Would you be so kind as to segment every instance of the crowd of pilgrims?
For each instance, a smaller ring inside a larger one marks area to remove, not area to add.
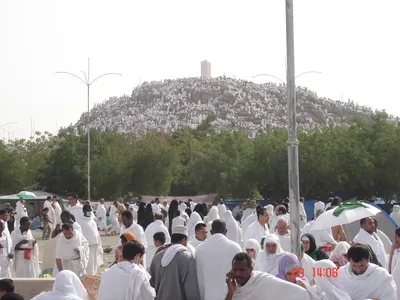
[[[248,200],[229,210],[221,199],[218,205],[196,204],[190,199],[186,202],[172,200],[171,204],[163,203],[157,198],[150,203],[139,202],[127,204],[121,199],[106,209],[104,199],[100,200],[94,214],[91,202],[80,203],[76,195],[70,195],[69,201],[70,206],[62,213],[56,197],[48,199],[44,205],[47,220],[52,224],[50,243],[44,257],[53,267],[52,275],[56,278],[53,290],[36,295],[35,300],[61,299],[65,300],[88,299],[110,300],[115,299],[128,300],[259,300],[263,299],[312,300],[362,300],[369,299],[392,300],[400,299],[395,285],[400,282],[400,228],[395,230],[395,244],[379,229],[376,220],[370,217],[360,220],[360,231],[350,242],[341,225],[323,230],[312,230],[313,222],[327,211],[340,205],[341,198],[333,198],[326,204],[318,198],[314,204],[314,219],[308,223],[302,198],[300,204],[301,236],[301,258],[291,253],[290,228],[290,209],[288,201],[275,205],[260,206],[253,200]],[[24,199],[17,203],[15,221],[17,225],[10,235],[7,225],[7,212],[0,210],[0,243],[2,247],[0,254],[1,277],[11,277],[9,261],[13,258],[16,277],[39,277],[42,272],[39,267],[39,248],[30,230],[30,220],[25,216]],[[103,261],[103,252],[113,251],[115,260],[102,274],[97,295],[81,283],[80,279],[85,275],[95,275]],[[119,235],[119,243],[113,247],[103,249],[99,231]],[[16,297],[9,288],[11,279],[0,280],[0,297]],[[400,207],[395,205],[392,216],[396,222],[400,221]],[[107,215],[111,222],[111,229],[107,225]]]
[[[145,130],[155,130],[170,132],[186,126],[196,127],[209,115],[215,115],[216,119],[213,124],[217,130],[233,126],[249,133],[250,135],[268,127],[273,128],[285,128],[287,124],[286,85],[273,83],[259,84],[250,81],[225,77],[217,77],[215,78],[185,78],[169,80],[145,82],[133,90],[132,95],[112,98],[94,106],[90,113],[92,126],[102,130],[111,129],[126,132]],[[307,130],[316,125],[342,124],[347,117],[371,115],[374,111],[370,108],[358,105],[352,101],[342,102],[320,97],[306,88],[297,87],[297,121],[299,129]],[[75,126],[85,126],[87,117],[84,113]]]

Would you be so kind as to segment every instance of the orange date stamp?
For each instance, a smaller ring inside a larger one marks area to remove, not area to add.
[[[313,276],[314,277],[318,277],[337,278],[338,276],[338,271],[340,271],[336,268],[312,268]],[[291,272],[293,277],[304,277],[305,275],[304,268],[293,268]]]

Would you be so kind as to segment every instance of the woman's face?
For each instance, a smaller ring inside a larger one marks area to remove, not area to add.
[[[266,249],[267,253],[271,254],[275,254],[277,249],[277,244],[273,243],[266,243]]]
[[[308,240],[302,240],[303,246],[304,246],[304,250],[305,252],[309,251],[310,247],[310,241]]]
[[[292,268],[291,270],[287,272],[285,276],[287,281],[290,282],[295,283],[296,281],[296,277],[300,277],[300,269],[298,268]]]
[[[254,249],[246,249],[247,254],[254,260],[256,256],[256,253]]]

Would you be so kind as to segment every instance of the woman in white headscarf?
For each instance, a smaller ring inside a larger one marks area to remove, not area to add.
[[[216,206],[212,206],[210,209],[210,210],[207,215],[204,219],[204,223],[207,224],[210,222],[212,222],[218,219],[220,219],[218,208]]]
[[[186,214],[186,210],[188,207],[183,201],[179,206],[178,208],[180,212],[180,216],[184,218],[185,220],[186,225],[189,221],[189,217],[187,213]]]
[[[257,241],[256,239],[250,238],[245,242],[244,247],[245,252],[252,258],[253,266],[254,268],[256,258],[261,250],[260,245]]]
[[[259,271],[266,272],[274,276],[278,274],[279,262],[282,255],[287,253],[281,248],[280,241],[278,236],[274,234],[269,234],[264,237],[264,242],[263,244],[264,248],[257,256],[255,265],[255,269]]]
[[[188,240],[191,240],[195,235],[195,226],[200,222],[202,222],[201,216],[196,212],[192,212],[192,213],[190,217],[189,221],[187,225],[188,231]]]
[[[81,282],[76,274],[71,271],[67,270],[63,270],[57,274],[53,287],[52,291],[48,292],[43,292],[32,299],[33,300],[87,300],[91,299],[88,294],[87,291]]]
[[[350,245],[350,244],[345,241],[342,241],[337,243],[333,251],[332,251],[330,256],[332,256],[336,254],[344,255],[347,259],[347,253],[351,246]]]
[[[336,277],[330,276],[331,277],[323,276],[315,276],[314,280],[316,284],[315,288],[318,294],[322,300],[351,300],[351,298],[344,288],[342,284],[338,281]],[[318,269],[329,270],[337,269],[336,265],[330,260],[323,260],[317,261],[314,265],[315,268]]]
[[[239,244],[241,243],[241,237],[240,228],[237,222],[233,217],[232,213],[230,210],[226,210],[223,216],[226,224],[227,234],[226,232],[226,237],[230,240],[235,242]]]

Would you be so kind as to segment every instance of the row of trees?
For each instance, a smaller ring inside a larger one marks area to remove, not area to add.
[[[260,133],[255,139],[249,139],[246,133],[239,131],[224,131],[216,134],[212,126],[213,117],[209,117],[195,129],[186,128],[171,134],[150,132],[137,134],[120,134],[116,132],[92,130],[92,198],[110,199],[133,193],[137,195],[188,195],[217,193],[223,197],[227,196],[246,198],[261,195],[265,198],[278,198],[287,196],[287,130],[273,130]],[[308,197],[346,190],[348,195],[362,197],[379,196],[388,199],[397,194],[400,188],[400,126],[389,122],[385,113],[378,113],[369,122],[355,120],[347,127],[318,127],[307,133],[299,133],[300,186],[302,195]],[[0,142],[0,194],[13,193],[35,184],[51,192],[63,195],[74,192],[85,198],[87,190],[87,133],[68,129],[56,136],[38,133],[29,140],[17,140],[7,144]]]

